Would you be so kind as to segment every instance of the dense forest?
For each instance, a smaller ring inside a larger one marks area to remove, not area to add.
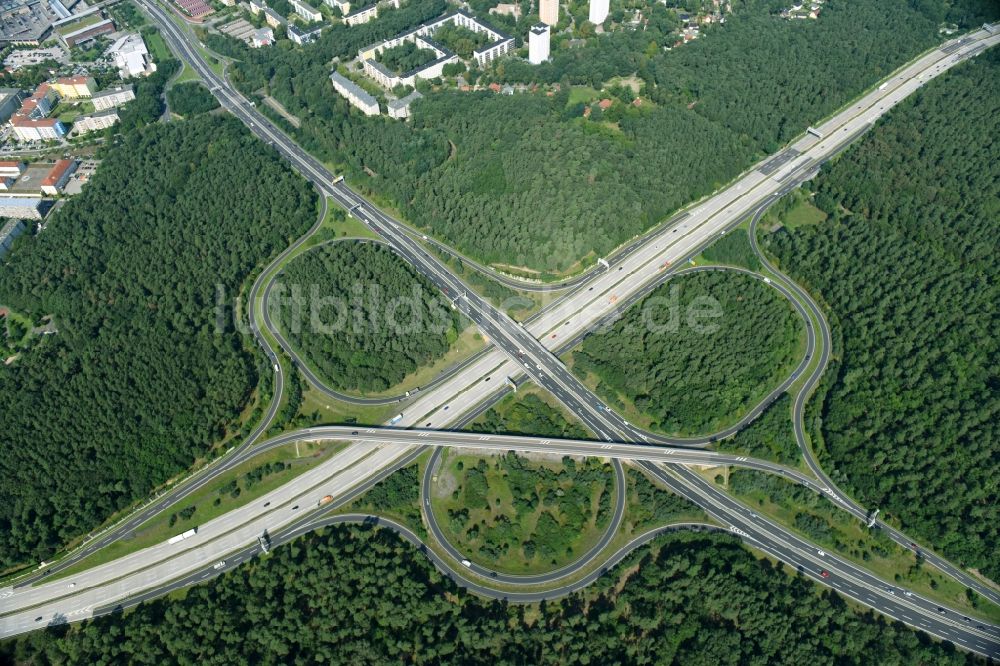
[[[186,468],[220,439],[245,405],[258,377],[255,363],[232,328],[217,329],[217,289],[231,299],[252,269],[308,228],[317,213],[313,192],[235,120],[201,116],[189,122],[150,126],[125,136],[109,153],[82,193],[67,202],[36,237],[23,236],[0,268],[0,302],[36,319],[51,314],[58,333],[46,337],[10,365],[0,367],[0,567],[49,558],[66,541],[89,531],[111,514]]]
[[[932,83],[899,108],[816,180],[814,203],[831,216],[823,225],[781,230],[766,240],[791,275],[817,293],[828,305],[843,341],[839,362],[832,365],[817,398],[821,426],[818,444],[827,469],[837,469],[833,477],[868,507],[879,507],[912,535],[995,580],[1000,579],[1000,520],[997,485],[1000,452],[1000,309],[1000,234],[1000,150],[994,137],[1000,136],[1000,53],[995,48]]]
[[[613,404],[622,404],[620,397],[632,402],[654,427],[662,432],[690,434],[714,432],[738,419],[784,379],[797,359],[793,357],[804,326],[781,295],[758,280],[739,274],[719,271],[698,273],[677,277],[657,289],[627,311],[609,330],[592,333],[572,356],[576,371],[595,374],[600,380],[597,391]]]
[[[210,111],[219,107],[219,103],[207,88],[199,82],[192,81],[176,84],[167,91],[167,100],[171,111],[181,116],[191,116]]]
[[[273,316],[290,343],[320,375],[327,384],[338,389],[371,392],[383,391],[399,383],[407,374],[442,357],[457,338],[462,323],[459,316],[431,283],[384,245],[366,242],[341,242],[319,247],[299,256],[288,264],[269,301]]]
[[[554,271],[569,269],[582,257],[591,262],[694,198],[710,193],[759,157],[833,110],[902,63],[940,40],[938,26],[944,14],[968,27],[998,9],[978,0],[949,3],[939,0],[828,1],[818,21],[788,21],[774,15],[780,4],[770,0],[742,1],[728,21],[683,48],[662,51],[676,40],[664,8],[656,7],[645,30],[592,37],[582,48],[556,50],[552,62],[536,67],[515,59],[500,59],[479,81],[559,84],[560,90],[548,97],[545,89],[507,97],[485,92],[439,92],[419,101],[412,124],[360,116],[329,89],[329,61],[353,56],[357,49],[442,13],[442,0],[415,0],[400,10],[386,12],[378,21],[348,29],[333,25],[315,44],[303,48],[253,50],[232,39],[210,36],[208,44],[240,60],[230,68],[232,80],[248,95],[263,88],[303,122],[300,129],[288,128],[307,149],[345,168],[353,180],[395,201],[406,217],[483,261]],[[612,77],[634,75],[642,79],[641,107],[618,103],[603,120],[582,118],[583,106],[571,96],[570,84],[600,87]]]
[[[529,606],[486,600],[468,594],[436,570],[418,551],[388,530],[371,527],[340,527],[303,537],[210,582],[193,587],[183,599],[150,601],[122,617],[104,617],[86,623],[28,634],[0,645],[0,661],[22,665],[119,663],[280,664],[311,663],[361,664],[392,663],[478,664],[609,664],[632,663],[683,664],[974,664],[976,658],[869,612],[851,608],[835,593],[779,571],[769,561],[756,559],[729,536],[681,533],[661,537],[631,555],[587,589],[555,601]]]
[[[789,394],[784,393],[764,410],[762,414],[748,426],[731,437],[718,442],[717,448],[722,451],[729,451],[770,460],[795,467],[803,457],[796,441],[792,420],[791,401]]]

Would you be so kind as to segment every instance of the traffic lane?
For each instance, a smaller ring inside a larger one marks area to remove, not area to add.
[[[657,478],[675,492],[702,506],[716,519],[735,528],[734,532],[755,546],[759,546],[817,582],[830,586],[879,612],[902,622],[905,615],[919,617],[917,624],[938,637],[949,640],[969,650],[984,654],[995,654],[1000,645],[988,635],[958,621],[944,621],[936,611],[914,605],[908,606],[900,599],[885,592],[883,588],[858,579],[851,567],[843,567],[843,561],[832,557],[819,564],[810,555],[816,547],[807,543],[805,548],[787,543],[789,533],[758,516],[752,521],[745,518],[741,510],[732,507],[732,499],[723,494],[706,502],[705,497],[670,475],[650,464],[644,464]],[[921,599],[915,596],[906,600]],[[828,576],[823,576],[822,571],[827,571]]]
[[[285,484],[267,495],[200,526],[195,536],[176,543],[164,542],[80,573],[69,580],[54,582],[22,590],[19,594],[4,600],[4,612],[9,613],[46,604],[54,611],[70,597],[84,598],[92,604],[119,596],[138,588],[153,586],[164,576],[172,578],[182,569],[196,569],[202,561],[221,546],[235,547],[241,540],[252,541],[261,531],[275,529],[296,518],[299,506],[314,506],[319,498],[327,494],[337,496],[360,483],[380,469],[406,453],[408,448],[373,449],[362,445],[344,450],[341,455],[302,475],[295,484]]]
[[[877,597],[881,604],[873,606],[882,609],[897,606],[936,621],[942,626],[948,626],[952,632],[961,630],[987,641],[995,641],[996,628],[967,619],[961,614],[945,608],[916,594],[907,595],[904,589],[882,580],[873,574],[836,555],[826,552],[767,518],[753,513],[750,509],[727,494],[723,493],[717,495],[708,483],[689,469],[671,466],[670,469],[687,488],[704,501],[698,503],[703,506],[708,504],[725,513],[715,517],[733,526],[748,532],[756,538],[768,538],[773,545],[780,546],[797,557],[797,564],[814,567],[819,571],[838,572],[846,578],[850,579],[857,588],[866,590],[862,598]],[[895,619],[901,619],[896,612]]]
[[[752,249],[766,267],[804,302],[808,306],[813,317],[818,321],[822,340],[820,362],[796,398],[793,407],[793,422],[795,435],[807,464],[816,476],[839,496],[841,506],[858,516],[863,515],[866,522],[870,512],[841,491],[825,472],[816,460],[809,447],[805,445],[805,436],[803,428],[805,403],[812,387],[816,385],[829,361],[832,344],[829,326],[824,314],[815,301],[803,288],[775,267],[760,248],[755,233],[758,223],[766,209],[762,208],[751,218],[750,235]],[[1000,604],[1000,593],[961,570],[883,521],[877,521],[877,525],[891,538],[904,547],[921,553],[927,562],[942,572],[996,604]]]
[[[71,578],[19,589],[11,596],[3,600],[2,613],[7,614],[11,611],[78,595],[104,584],[116,582],[128,576],[148,571],[151,567],[183,557],[192,547],[198,548],[222,538],[229,538],[233,526],[247,524],[255,520],[268,520],[272,526],[295,517],[285,512],[286,508],[303,502],[302,493],[316,492],[310,488],[329,482],[340,482],[351,477],[341,475],[357,465],[363,465],[374,458],[377,448],[358,445],[344,450],[329,460],[300,475],[294,484],[286,484],[255,500],[198,526],[196,535],[173,544],[166,540],[78,573]],[[178,528],[177,534],[184,532],[184,528]],[[401,446],[397,451],[406,451]]]

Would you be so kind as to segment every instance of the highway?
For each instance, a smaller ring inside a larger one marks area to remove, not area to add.
[[[620,265],[594,276],[529,327],[519,326],[471,292],[383,214],[340,183],[331,185],[329,173],[268,123],[208,69],[183,35],[150,0],[139,2],[155,16],[170,46],[192,63],[226,107],[277,148],[306,177],[386,238],[397,252],[438,285],[504,352],[491,352],[417,401],[400,425],[441,428],[495,396],[504,378],[523,373],[551,391],[606,442],[646,437],[607,408],[562,366],[546,344],[554,345],[547,333],[557,327],[564,336],[578,335],[613,308],[619,298],[627,298],[661,277],[663,261],[676,263],[708,243],[791,180],[811,172],[825,155],[834,154],[890,106],[923,84],[900,75],[901,83],[854,111],[831,131],[843,130],[843,138],[819,138],[769,174],[759,170],[695,209],[630,254]],[[290,522],[267,517],[308,494],[299,493],[261,516],[258,504],[250,508],[235,530],[218,537],[210,533],[201,548],[187,548],[165,563],[104,583],[53,598],[52,583],[12,593],[22,609],[21,599],[40,589],[45,602],[30,611],[53,617],[66,611],[62,597],[70,596],[83,617],[103,602],[87,603],[91,598],[116,594],[121,598],[177,578],[178,571],[203,566],[209,545],[231,549],[252,541],[254,533]],[[341,466],[330,480],[322,480],[312,492],[344,493],[363,484],[366,478],[415,454],[413,447],[353,445],[341,453],[353,466]],[[986,640],[992,650],[996,639],[973,628],[962,634],[950,618],[918,606],[909,610],[929,632],[981,653],[977,640]],[[724,511],[731,498],[709,486],[700,490],[701,505],[711,504],[740,530],[736,509]],[[965,54],[962,48],[930,62],[916,72],[931,78]],[[761,534],[781,545],[791,538],[783,528],[767,523],[754,526],[747,534]],[[2,617],[1,630],[14,633],[32,628],[23,612]],[[876,607],[891,615],[898,600],[886,590],[869,590]],[[801,556],[787,547],[782,561],[792,562]],[[864,583],[852,570],[844,568],[845,579]],[[616,289],[618,298],[604,300],[611,289]]]

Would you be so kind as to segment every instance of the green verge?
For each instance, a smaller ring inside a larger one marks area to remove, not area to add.
[[[870,530],[859,521],[813,491],[779,477],[755,470],[731,469],[725,487],[733,495],[750,506],[831,552],[835,552],[881,577],[929,598],[958,609],[967,614],[993,622],[1000,622],[1000,608],[975,594],[970,594],[964,586],[925,563],[910,550],[902,548],[878,530]]]
[[[328,459],[345,448],[347,444],[331,442],[302,442],[282,446],[260,454],[239,465],[184,499],[179,504],[160,513],[141,525],[128,537],[117,541],[85,558],[49,579],[54,580],[67,577],[88,569],[114,560],[165,541],[170,537],[241,507],[291,481],[317,464]]]
[[[568,439],[587,439],[592,438],[587,429],[547,392],[535,385],[531,384],[521,388],[517,392],[506,395],[500,402],[463,429],[468,431],[495,434],[524,435],[533,435],[541,437],[558,437]]]

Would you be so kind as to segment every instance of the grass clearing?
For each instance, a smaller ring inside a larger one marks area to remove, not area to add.
[[[610,522],[613,512],[614,476],[610,464],[593,459],[578,461],[566,457],[559,461],[549,457],[525,457],[511,453],[503,455],[461,455],[445,452],[432,491],[432,509],[449,541],[470,559],[491,568],[515,574],[533,574],[552,570],[575,560],[597,542]]]
[[[165,41],[158,31],[151,31],[143,36],[146,46],[153,58],[154,62],[162,62],[174,57],[165,42]]]
[[[308,384],[303,390],[303,400],[298,415],[303,415],[310,419],[313,425],[381,425],[386,423],[391,417],[405,409],[404,403],[391,403],[383,405],[354,405],[330,397]]]
[[[810,199],[803,197],[783,215],[783,220],[786,225],[791,228],[795,228],[819,224],[825,221],[828,217],[826,213],[813,205]]]
[[[85,558],[52,578],[63,578],[95,566],[100,565],[162,542],[177,534],[209,521],[250,502],[289,482],[322,461],[328,459],[346,447],[345,443],[325,442],[302,442],[282,446],[249,459],[182,500],[179,507],[173,507],[157,515],[136,529],[130,537],[119,540]]]
[[[597,90],[589,86],[572,86],[569,93],[568,106],[574,105],[578,103],[582,103],[587,104],[599,98],[602,95]]]

